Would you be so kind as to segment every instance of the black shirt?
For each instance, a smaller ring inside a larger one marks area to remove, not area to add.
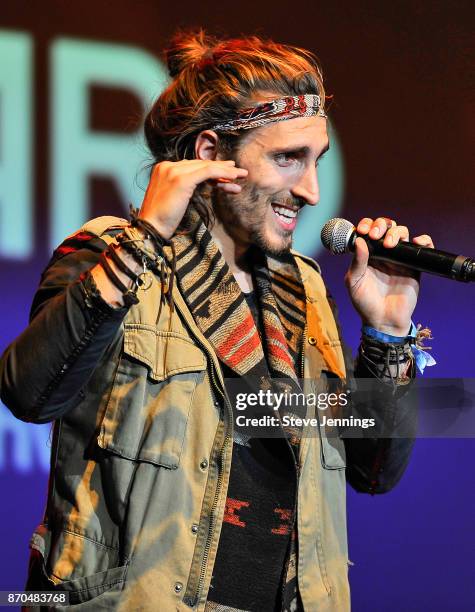
[[[284,438],[241,438],[237,435],[234,440],[230,478],[224,518],[208,599],[211,602],[236,609],[257,612],[273,612],[281,609],[281,593],[283,573],[292,531],[291,521],[295,503],[296,481],[292,452]],[[245,295],[262,339],[263,329],[260,311],[253,292]],[[233,375],[223,364],[224,377]]]

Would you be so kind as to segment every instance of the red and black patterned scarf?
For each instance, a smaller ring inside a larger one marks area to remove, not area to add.
[[[177,235],[173,238],[176,254],[176,275],[184,298],[198,326],[215,350],[220,360],[238,376],[269,376],[273,378],[286,378],[296,381],[301,375],[295,364],[300,362],[306,313],[305,293],[298,268],[290,253],[277,257],[266,255],[256,249],[252,251],[252,261],[256,285],[256,295],[260,306],[265,336],[265,347],[263,347],[253,317],[242,292],[211,234],[201,221],[190,233]]]
[[[262,323],[264,331],[263,346],[252,314],[244,296],[211,234],[194,213],[190,218],[195,227],[190,233],[178,235],[173,238],[176,256],[176,275],[183,297],[199,328],[213,347],[220,360],[239,378],[271,381],[275,390],[275,379],[285,379],[295,390],[299,390],[298,379],[303,377],[301,365],[306,317],[306,296],[298,267],[291,252],[279,257],[264,254],[256,249],[251,251],[257,299],[262,315]],[[287,560],[284,595],[284,609],[290,609],[290,602],[296,596],[296,539],[295,527]],[[289,439],[299,474],[299,459],[300,429],[283,426],[284,433]]]

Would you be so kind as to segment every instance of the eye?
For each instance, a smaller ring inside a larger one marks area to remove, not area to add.
[[[282,152],[274,155],[274,159],[277,164],[281,166],[289,166],[298,160],[298,154],[291,152]]]

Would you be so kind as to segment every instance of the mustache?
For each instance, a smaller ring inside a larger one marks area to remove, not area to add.
[[[303,198],[288,196],[284,197],[275,197],[270,199],[270,203],[295,208],[302,208],[306,205],[306,201]]]
[[[278,192],[272,196],[268,197],[268,203],[291,207],[301,209],[307,204],[305,198],[292,196],[291,194],[283,194],[282,192]],[[248,198],[250,203],[258,203],[260,195],[259,190],[256,185],[252,185],[248,192]]]

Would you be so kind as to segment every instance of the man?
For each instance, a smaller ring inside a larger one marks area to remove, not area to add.
[[[353,367],[343,354],[338,327],[316,263],[290,250],[300,209],[319,203],[317,163],[329,146],[321,73],[313,56],[305,51],[254,38],[228,41],[210,40],[201,33],[179,35],[167,53],[172,83],[151,109],[144,128],[155,163],[141,209],[129,221],[108,217],[91,221],[59,246],[45,271],[33,303],[30,326],[4,353],[1,372],[2,399],[20,419],[38,423],[54,420],[51,473],[45,517],[33,536],[28,589],[65,591],[78,610],[282,610],[349,610],[344,475],[357,490],[374,493],[388,491],[400,478],[409,457],[412,440],[327,438],[324,431],[288,431],[283,425],[278,439],[241,434],[234,426],[231,381],[308,381],[352,380]],[[419,282],[409,271],[395,266],[369,265],[366,243],[360,238],[345,283],[365,326],[355,376],[374,377],[377,390],[371,409],[411,421],[402,399],[415,370],[408,335]],[[409,238],[408,229],[382,217],[361,219],[357,231],[373,238],[383,237],[387,249]],[[430,236],[418,236],[413,242],[432,247]]]

